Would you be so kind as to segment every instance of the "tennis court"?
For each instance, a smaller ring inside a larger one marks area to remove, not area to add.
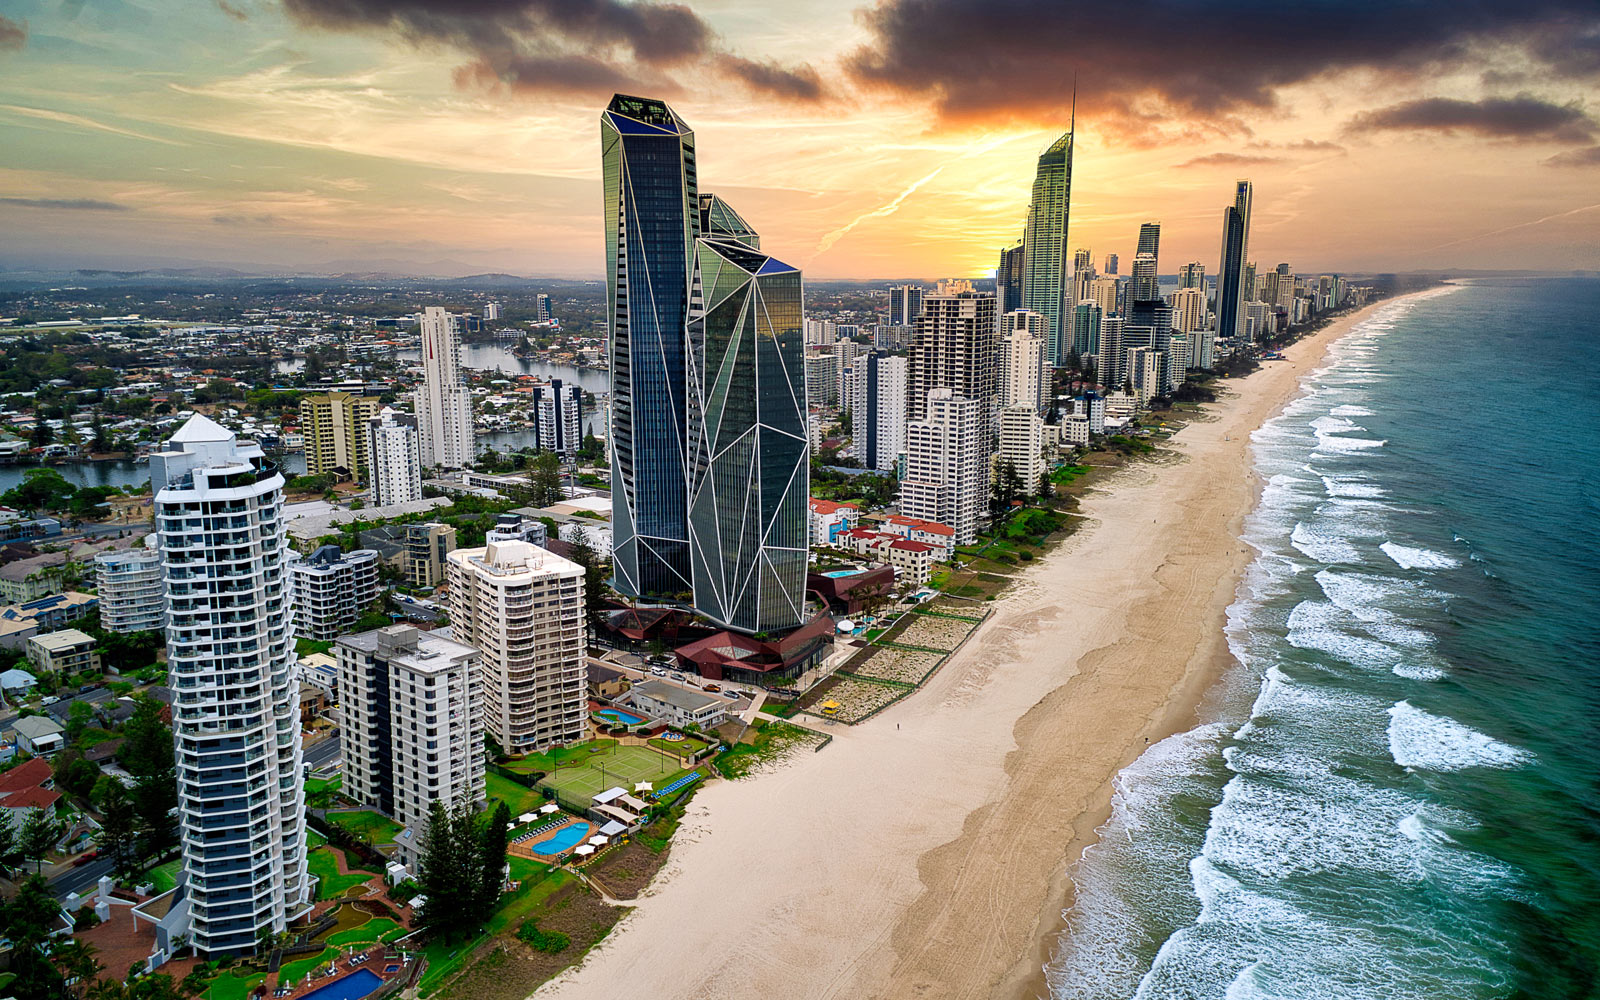
[[[581,811],[588,808],[594,795],[601,791],[619,785],[631,790],[636,783],[643,781],[661,787],[683,773],[677,761],[649,748],[640,746],[611,746],[581,757],[573,758],[548,774],[538,784],[554,788],[559,798],[570,808]]]

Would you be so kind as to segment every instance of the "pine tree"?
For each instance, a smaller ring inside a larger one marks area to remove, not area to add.
[[[493,912],[498,902],[505,869],[511,817],[509,809],[505,801],[499,801],[483,825],[479,842],[479,861],[480,865],[479,890],[475,908],[477,919],[481,921]]]
[[[63,826],[57,821],[49,808],[33,808],[28,811],[18,835],[19,848],[23,857],[36,863],[36,873],[42,866],[42,862],[64,831]]]

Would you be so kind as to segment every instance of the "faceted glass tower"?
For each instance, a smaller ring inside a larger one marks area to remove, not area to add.
[[[1070,287],[1068,237],[1073,131],[1069,130],[1039,157],[1024,234],[1022,308],[1045,315],[1049,360],[1052,365],[1061,365],[1067,352],[1063,334],[1070,308]]]
[[[612,477],[615,587],[629,596],[674,596],[690,591],[687,484],[685,332],[691,259],[700,225],[693,132],[663,101],[616,95],[601,116],[604,203],[610,331]]]
[[[689,364],[690,536],[695,610],[728,627],[751,633],[789,629],[802,623],[808,539],[809,444],[807,435],[802,318],[802,279],[799,270],[724,236],[697,240],[688,329]]]
[[[1243,331],[1243,304],[1251,293],[1245,286],[1244,275],[1248,254],[1248,241],[1252,194],[1251,181],[1239,179],[1236,183],[1236,203],[1225,210],[1219,268],[1216,281],[1216,294],[1217,336],[1233,338]]]
[[[222,955],[255,949],[260,931],[280,932],[309,906],[296,656],[290,626],[289,550],[282,512],[284,478],[254,442],[237,442],[234,434],[203,416],[193,416],[151,460],[155,524],[162,559],[168,610],[166,641],[172,708],[183,873],[173,907],[186,907],[192,944],[203,955]]]

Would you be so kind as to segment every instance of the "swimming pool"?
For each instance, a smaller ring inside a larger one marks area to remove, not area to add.
[[[560,828],[550,837],[535,843],[528,848],[533,854],[545,856],[555,856],[564,853],[577,845],[589,835],[592,826],[588,822],[579,821]]]
[[[837,570],[824,572],[822,575],[829,578],[841,578],[860,574],[866,572],[865,569],[855,569]]]
[[[382,978],[370,969],[360,969],[353,973],[304,995],[300,1000],[357,1000],[370,994],[382,984]]]
[[[606,721],[629,726],[642,724],[647,721],[644,717],[631,713],[611,708],[597,709],[593,714]]]

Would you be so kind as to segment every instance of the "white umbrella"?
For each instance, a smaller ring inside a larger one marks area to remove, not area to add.
[[[593,853],[597,848],[587,844],[578,846],[575,850],[574,853],[580,856],[587,856]]]
[[[633,791],[638,792],[648,792],[653,790],[653,785],[649,782],[639,782],[635,784]]]
[[[609,842],[609,838],[603,835],[598,834],[588,839],[588,844],[596,847],[605,845]]]
[[[559,805],[555,803],[547,803],[540,808],[540,813],[547,815],[559,811]]]
[[[533,821],[537,818],[535,813],[525,813],[518,816],[516,822],[519,824],[525,824]]]

